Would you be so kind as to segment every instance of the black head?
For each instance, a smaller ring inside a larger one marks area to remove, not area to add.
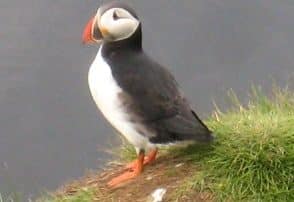
[[[89,22],[86,27],[84,31],[83,38],[83,42],[94,41],[100,43],[108,43],[121,41],[126,40],[133,37],[138,37],[138,33],[141,35],[141,24],[134,10],[126,4],[120,1],[116,1],[107,3],[99,7],[96,14]],[[140,41],[142,36],[139,35]]]

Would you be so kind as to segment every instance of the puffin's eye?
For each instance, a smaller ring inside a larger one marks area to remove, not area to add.
[[[114,20],[118,20],[119,18],[115,10],[113,13],[113,18]]]

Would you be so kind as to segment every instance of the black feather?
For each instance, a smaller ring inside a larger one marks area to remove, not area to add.
[[[177,82],[168,70],[154,61],[143,52],[141,45],[141,27],[139,27],[135,34],[131,37],[122,41],[107,43],[103,44],[102,55],[105,59],[111,68],[113,76],[124,93],[120,95],[127,111],[134,122],[143,127],[145,132],[140,133],[148,138],[153,143],[164,143],[187,140],[195,140],[203,142],[209,142],[212,138],[211,133],[205,125],[191,108],[189,104],[179,89]]]

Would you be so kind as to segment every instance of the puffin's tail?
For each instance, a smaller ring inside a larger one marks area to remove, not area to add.
[[[193,115],[196,119],[198,123],[198,125],[200,124],[203,128],[204,132],[205,130],[204,134],[199,136],[199,139],[196,139],[197,141],[205,143],[209,143],[213,141],[215,138],[215,136],[202,121],[192,109],[191,111]]]
[[[180,115],[178,115],[167,119],[157,121],[156,125],[160,128],[159,131],[160,131],[157,136],[150,138],[151,142],[158,143],[165,143],[179,141],[183,141],[192,140],[203,143],[209,143],[213,141],[214,140],[214,136],[212,132],[207,128],[199,118],[197,120],[193,119],[194,120],[188,119]]]
[[[214,141],[215,139],[215,135],[211,132],[210,131],[206,134],[202,135],[197,134],[199,135],[196,134],[195,136],[195,140],[198,142],[203,143],[210,143]]]

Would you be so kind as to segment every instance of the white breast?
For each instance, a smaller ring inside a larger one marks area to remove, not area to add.
[[[141,149],[148,147],[152,147],[149,142],[148,139],[138,133],[135,129],[134,124],[130,122],[119,98],[118,99],[118,94],[123,91],[118,85],[112,75],[111,69],[101,55],[101,47],[95,59],[90,68],[88,76],[88,80],[90,89],[92,96],[98,107],[107,120],[122,134],[126,137],[129,142],[133,144],[136,148]]]

